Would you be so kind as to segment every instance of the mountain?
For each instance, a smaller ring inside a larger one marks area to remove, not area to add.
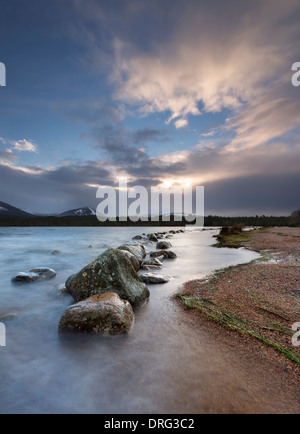
[[[27,217],[33,217],[33,215],[22,210],[14,207],[6,203],[0,201],[0,218],[3,217],[22,217],[26,218]]]
[[[96,216],[96,212],[94,209],[87,207],[83,207],[85,208],[80,208],[72,210],[67,211],[59,215],[58,217],[81,217]]]

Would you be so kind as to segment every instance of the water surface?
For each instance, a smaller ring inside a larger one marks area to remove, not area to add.
[[[247,262],[259,256],[255,253],[244,249],[218,249],[211,247],[216,230],[192,231],[175,235],[171,241],[178,260],[164,262],[163,273],[171,276],[171,281],[163,285],[150,285],[151,299],[145,306],[137,310],[134,329],[129,336],[106,338],[76,335],[69,337],[58,335],[58,323],[63,312],[73,301],[69,295],[61,297],[57,289],[68,277],[92,261],[108,247],[117,247],[139,233],[152,231],[147,228],[1,228],[0,233],[1,251],[0,315],[11,314],[11,319],[3,320],[7,328],[7,346],[0,348],[0,413],[9,413],[196,413],[220,410],[229,399],[221,396],[225,391],[234,397],[236,412],[241,409],[241,399],[252,406],[253,395],[243,396],[242,379],[234,372],[232,366],[224,363],[224,356],[205,334],[197,333],[180,321],[182,312],[170,298],[185,281],[206,276],[216,269]],[[27,285],[13,285],[10,278],[17,272],[40,266],[50,267],[58,272],[55,280]],[[147,247],[148,252],[156,247],[151,242]],[[54,250],[62,251],[57,255],[51,255]],[[219,388],[223,385],[226,377],[226,389]]]

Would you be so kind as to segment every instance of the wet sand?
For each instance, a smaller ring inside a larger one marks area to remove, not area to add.
[[[300,302],[300,241],[300,228],[273,228],[266,231],[251,234],[251,241],[245,244],[245,247],[266,252],[266,259],[261,262],[235,267],[222,274],[212,282],[202,279],[191,281],[182,286],[181,293],[194,297],[206,297],[211,296],[211,301],[248,321],[254,321],[262,318],[276,324],[283,323],[287,327],[291,327],[294,322],[299,322]],[[246,335],[227,329],[207,318],[206,314],[199,309],[183,310],[184,322],[192,328],[195,332],[210,336],[214,346],[222,351],[224,364],[230,363],[231,367],[237,371],[237,382],[243,380],[247,385],[244,390],[244,398],[240,393],[234,396],[223,394],[216,395],[217,399],[223,399],[224,412],[269,413],[300,413],[300,368],[298,364],[291,361],[271,347]],[[281,344],[298,354],[299,350],[292,346],[291,339],[282,334],[264,328],[262,337],[272,340],[276,339]],[[254,294],[261,300],[268,300],[267,311],[261,315],[259,303],[255,299],[253,308],[253,297],[249,298],[248,294]],[[269,313],[270,303],[278,309]],[[182,302],[178,300],[178,306],[182,309]],[[251,389],[251,399],[246,395]],[[216,405],[215,409],[218,413],[220,409]],[[284,314],[279,314],[284,309]]]

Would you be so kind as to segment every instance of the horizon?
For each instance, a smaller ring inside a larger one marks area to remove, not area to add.
[[[96,193],[99,186],[116,186],[120,175],[129,178],[129,186],[140,185],[146,187],[205,186],[205,215],[244,216],[268,215],[287,216],[300,207],[300,92],[297,69],[300,65],[299,37],[300,3],[295,0],[252,0],[247,1],[229,0],[225,10],[222,1],[142,0],[54,0],[50,3],[43,0],[11,0],[1,6],[0,27],[0,63],[5,76],[0,78],[0,199],[27,212],[41,214],[58,214],[85,206],[96,210],[98,203]]]

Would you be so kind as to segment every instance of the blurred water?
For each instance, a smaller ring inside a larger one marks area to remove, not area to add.
[[[183,234],[176,234],[171,241],[178,260],[164,262],[163,274],[171,276],[169,284],[150,286],[151,298],[147,305],[136,311],[136,321],[132,333],[128,336],[105,338],[90,336],[62,336],[58,334],[58,323],[63,312],[73,301],[69,295],[61,297],[57,289],[68,277],[92,261],[108,247],[117,247],[139,233],[150,233],[150,228],[1,228],[0,233],[0,257],[1,269],[0,292],[0,322],[5,323],[7,330],[7,347],[0,347],[0,413],[186,413],[201,412],[218,407],[218,376],[220,372],[233,380],[229,387],[236,389],[236,375],[230,371],[231,366],[225,367],[221,357],[206,336],[194,332],[180,321],[181,311],[170,298],[185,281],[203,277],[216,269],[250,261],[259,255],[244,249],[216,249],[212,247],[214,230],[202,231],[189,231]],[[10,278],[18,272],[41,266],[53,268],[58,274],[55,280],[27,285],[13,285]],[[155,244],[146,245],[148,251],[155,249]],[[62,251],[57,255],[51,255],[54,250]],[[236,394],[237,408],[239,398]]]

